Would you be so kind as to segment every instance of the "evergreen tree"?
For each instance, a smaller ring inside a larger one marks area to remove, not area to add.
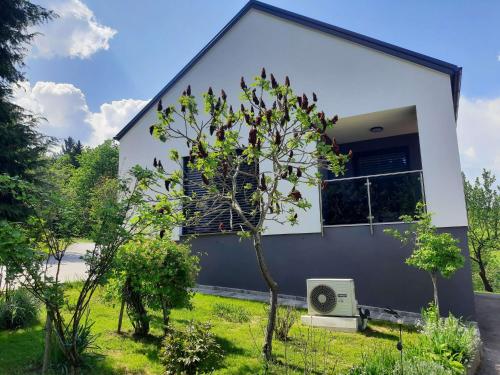
[[[70,163],[75,167],[78,168],[80,165],[78,158],[81,154],[83,150],[83,146],[80,140],[76,141],[76,142],[71,136],[66,139],[63,140],[64,144],[62,146],[62,151],[63,155],[68,155]]]
[[[22,70],[27,47],[37,34],[30,31],[31,27],[47,21],[53,17],[53,13],[26,0],[1,0],[0,25],[0,173],[19,177],[28,181],[37,181],[39,168],[44,161],[44,155],[50,142],[48,138],[41,135],[36,129],[38,118],[28,113],[20,107],[12,103],[12,86],[18,82],[24,80],[24,75]],[[15,201],[11,195],[0,195],[0,217],[12,220],[17,220],[23,217],[25,213],[22,205]]]

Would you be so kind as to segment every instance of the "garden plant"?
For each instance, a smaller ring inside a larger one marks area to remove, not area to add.
[[[196,255],[192,255],[188,246],[184,244],[178,244],[166,238],[158,238],[140,235],[120,248],[116,258],[116,264],[112,271],[112,277],[109,283],[108,290],[126,305],[127,312],[133,324],[136,335],[144,336],[149,333],[149,318],[147,308],[162,310],[164,328],[168,329],[170,312],[174,308],[191,308],[192,289],[196,286],[199,259]],[[118,319],[122,320],[122,314]]]
[[[496,288],[500,288],[500,185],[495,186],[496,180],[491,171],[483,170],[482,176],[477,178],[473,183],[464,178],[464,188],[467,207],[469,230],[468,229],[469,248],[471,253],[470,258],[474,264],[478,269],[478,274],[482,284],[482,288],[488,292],[492,292],[497,291]]]
[[[446,278],[450,277],[459,269],[464,266],[464,258],[459,247],[457,246],[458,242],[449,232],[438,233],[436,227],[432,223],[432,214],[426,212],[425,204],[418,202],[416,209],[417,213],[413,216],[407,215],[402,216],[401,220],[409,225],[409,228],[401,232],[396,229],[385,229],[384,232],[389,234],[398,239],[405,245],[410,245],[414,247],[412,254],[407,258],[406,263],[429,273],[433,286],[434,304],[439,312],[439,304],[437,280],[439,275]]]

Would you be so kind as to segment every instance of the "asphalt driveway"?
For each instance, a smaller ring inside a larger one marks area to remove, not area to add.
[[[484,347],[483,357],[478,375],[500,375],[500,294],[475,293],[475,297],[476,313],[479,327]]]

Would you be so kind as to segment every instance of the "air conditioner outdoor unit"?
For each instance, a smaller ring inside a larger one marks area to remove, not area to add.
[[[357,302],[355,298],[354,279],[307,279],[307,297],[308,311],[309,315],[318,316],[354,317],[358,315]]]

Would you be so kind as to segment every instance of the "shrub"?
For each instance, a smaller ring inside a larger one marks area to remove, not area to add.
[[[415,357],[408,359],[404,360],[403,365],[403,373],[406,375],[453,375],[453,372],[449,369],[438,363],[428,360],[421,358],[416,358]],[[400,375],[401,373],[399,365],[396,365],[393,371],[393,375]]]
[[[187,245],[176,243],[168,239],[155,238],[140,236],[121,247],[117,255],[115,269],[108,286],[110,292],[126,302],[128,315],[132,322],[137,335],[147,335],[149,331],[149,319],[146,308],[157,309],[162,311],[164,327],[168,326],[171,308],[191,308],[192,289],[196,284],[196,279],[199,269],[199,258],[191,254],[190,249]]]
[[[407,353],[403,362],[403,372],[401,372],[401,364],[399,358],[399,354],[396,352],[382,351],[369,356],[365,356],[361,365],[355,366],[350,370],[349,375],[399,375],[403,373],[406,375],[453,375],[453,372],[439,363],[419,357],[415,357],[411,354]]]
[[[351,375],[371,375],[392,374],[397,368],[399,371],[398,361],[398,357],[395,353],[387,351],[381,351],[369,356],[364,356],[361,364],[351,368],[348,374]]]
[[[475,327],[466,323],[450,314],[449,318],[439,318],[436,308],[432,307],[422,312],[423,324],[421,329],[422,335],[419,341],[418,349],[422,357],[426,358],[439,363],[448,368],[453,370],[458,373],[463,372],[464,366],[472,360],[479,341]]]
[[[229,322],[238,323],[248,322],[250,319],[250,315],[248,311],[243,307],[238,305],[223,303],[214,303],[212,310],[214,315]]]
[[[100,348],[96,345],[96,341],[99,335],[92,333],[92,327],[94,326],[95,322],[89,320],[90,310],[87,310],[85,318],[80,325],[78,325],[74,341],[73,338],[72,326],[70,325],[65,326],[66,333],[64,337],[64,341],[59,341],[56,337],[52,336],[52,366],[57,373],[70,374],[72,365],[68,360],[65,353],[70,345],[75,345],[75,352],[78,353],[79,366],[87,367],[88,363],[87,359],[96,355],[95,350]]]
[[[165,366],[166,374],[187,374],[187,375],[211,372],[219,365],[223,358],[222,349],[215,339],[215,335],[211,331],[211,324],[191,321],[185,330],[176,330],[169,327],[164,339],[160,355],[162,362]]]
[[[34,297],[24,289],[18,289],[11,292],[9,296],[8,300],[0,300],[0,329],[15,329],[25,327],[27,326],[35,320],[38,314],[39,309],[39,305]]]
[[[277,312],[275,329],[275,333],[277,340],[284,341],[288,340],[290,330],[296,321],[298,317],[297,311],[293,307],[289,306],[279,306]]]

